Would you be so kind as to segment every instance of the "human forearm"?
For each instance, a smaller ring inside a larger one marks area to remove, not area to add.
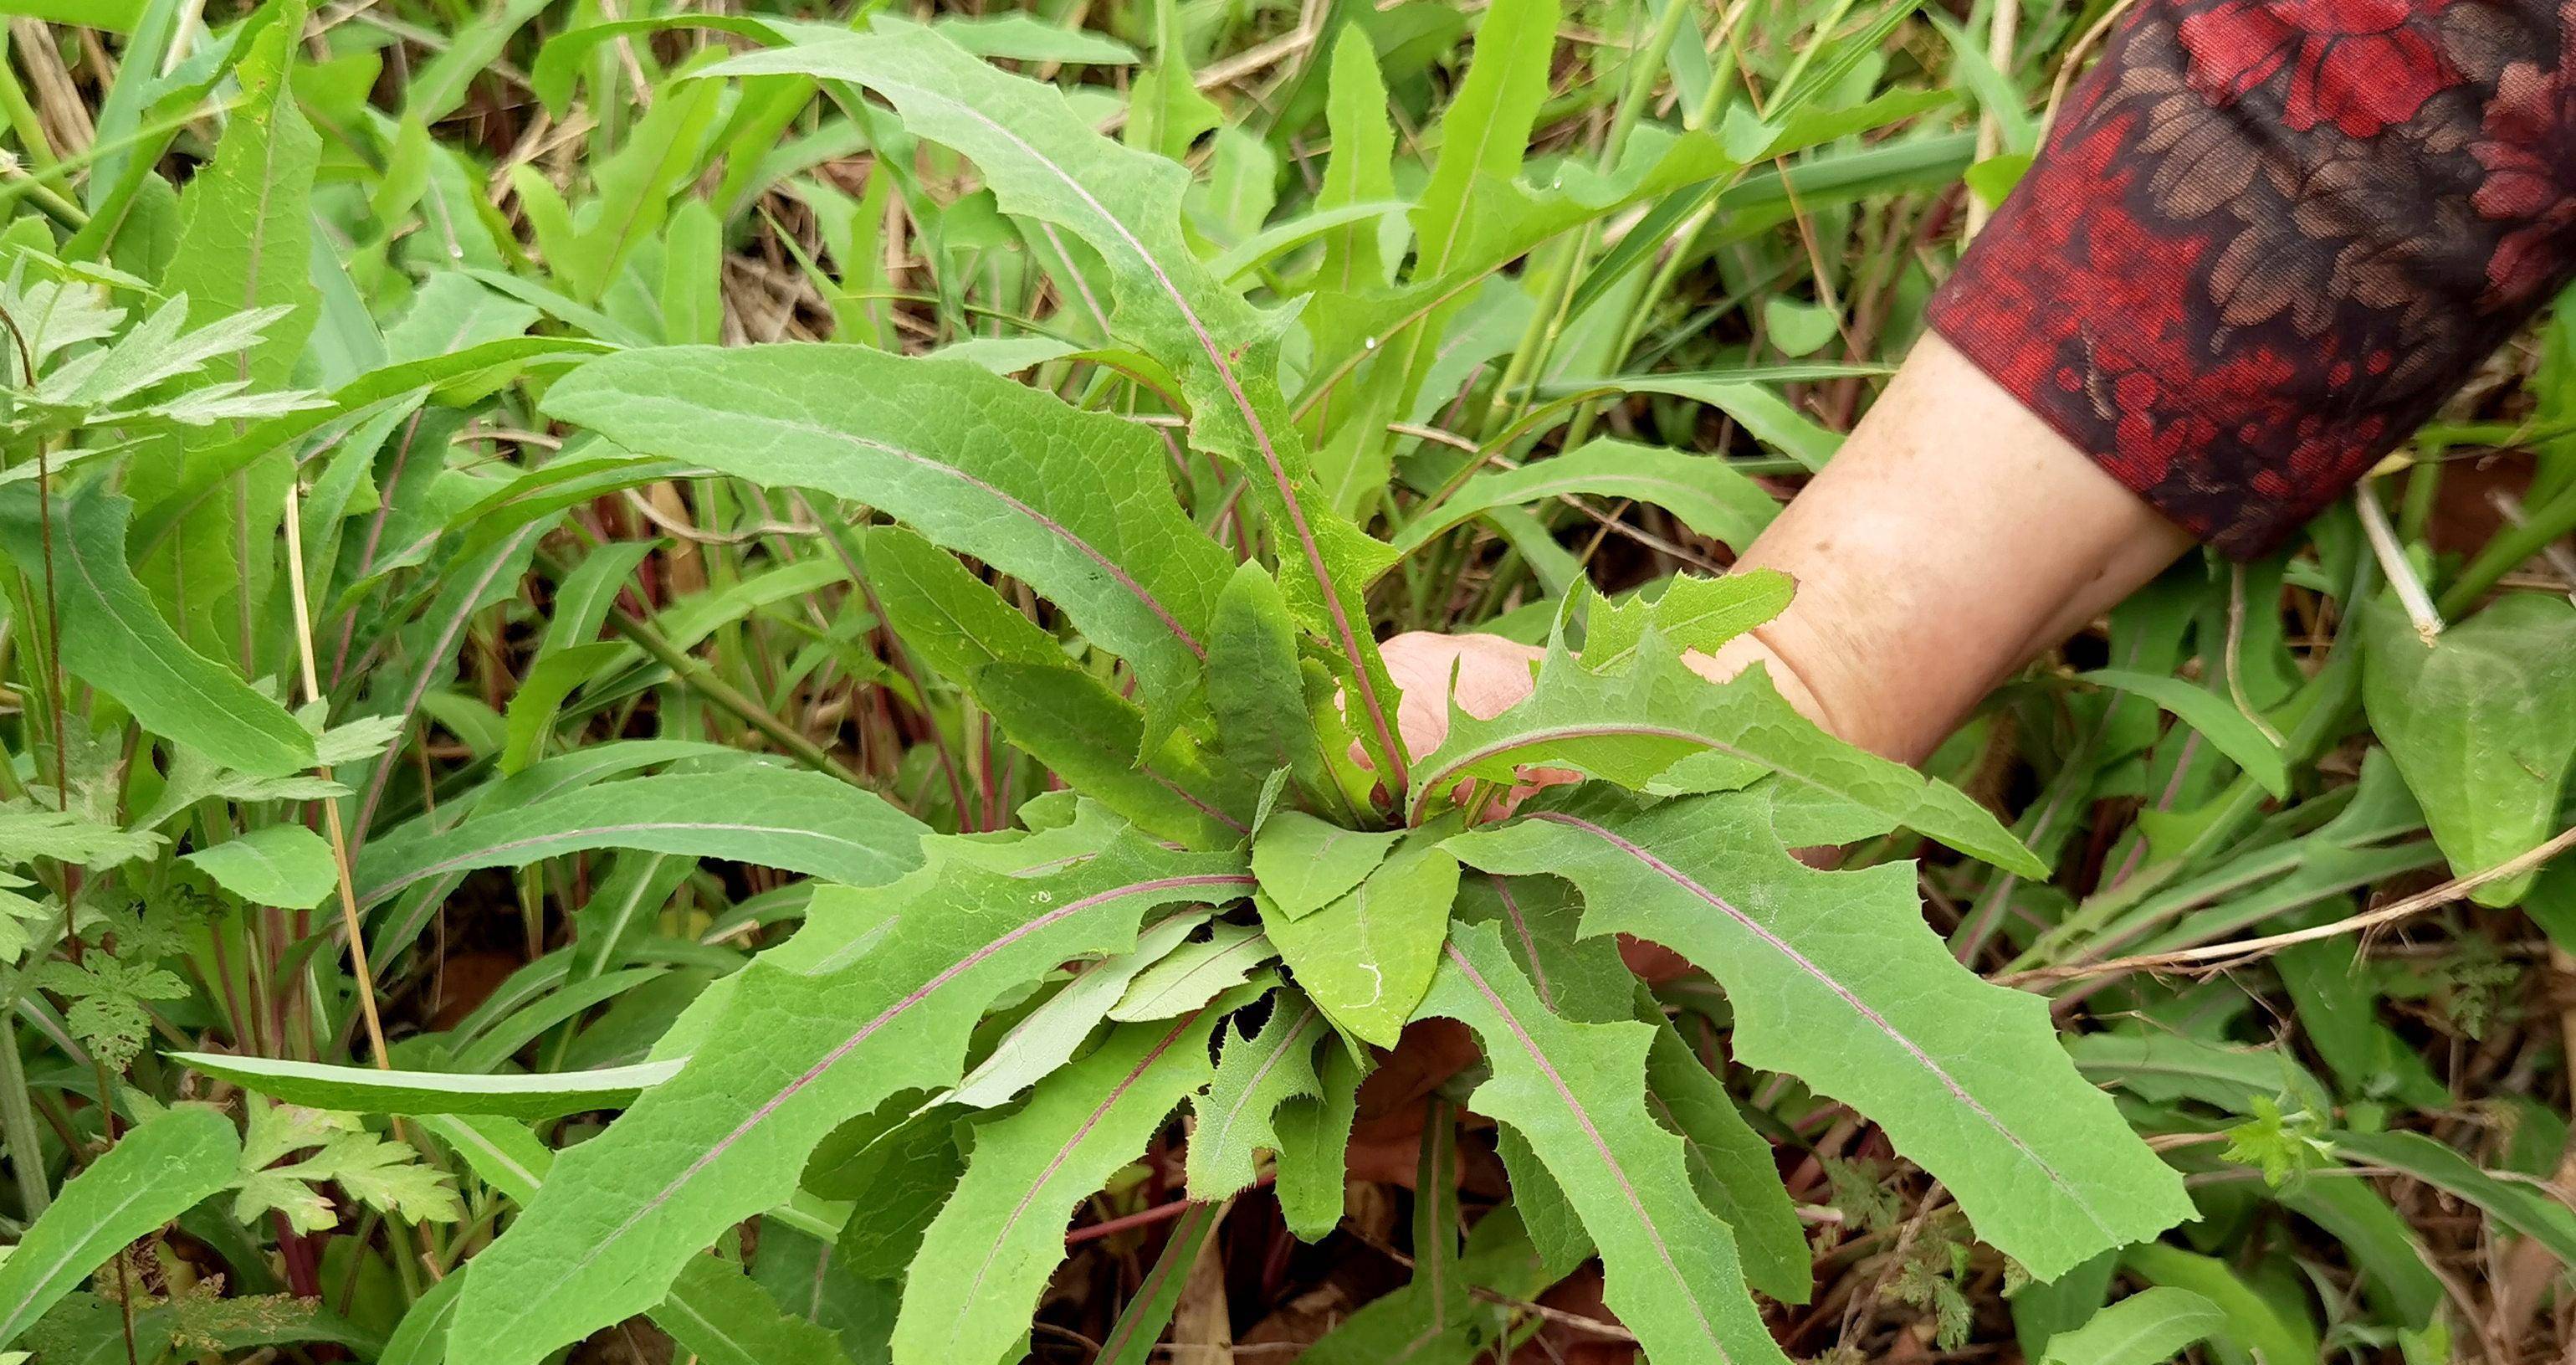
[[[1729,675],[1760,659],[1794,702],[1844,739],[1908,763],[1927,755],[1997,683],[2150,579],[2191,545],[2191,537],[2105,473],[1935,334],[1927,335],[1838,454],[1746,551],[1739,564],[1783,571],[1797,582],[1796,596],[1781,617],[1720,651],[1703,671]]]

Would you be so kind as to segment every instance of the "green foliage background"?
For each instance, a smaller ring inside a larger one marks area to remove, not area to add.
[[[1919,774],[1839,745],[1756,674],[1712,687],[1681,662],[1770,619],[1795,585],[1723,569],[1865,409],[1965,232],[2017,176],[2113,7],[1564,0],[851,7],[556,0],[74,4],[7,0],[0,282],[11,378],[0,424],[0,1082],[0,1348],[86,1360],[941,1362],[1292,1350],[1318,1361],[1557,1359],[1575,1345],[1671,1362],[2005,1355],[2070,1361],[2512,1358],[2565,1345],[2574,865],[2559,863],[2576,720],[2571,339],[2554,319],[2291,551],[2247,567],[2193,558],[2011,684]],[[1404,629],[1489,632],[1545,648],[1530,701],[1408,756],[1378,640]],[[1618,935],[1669,948],[1689,969],[1649,989],[1622,965]],[[1386,1103],[1441,1039],[1482,1058]],[[1495,800],[1530,766],[1584,776],[1506,813]]]

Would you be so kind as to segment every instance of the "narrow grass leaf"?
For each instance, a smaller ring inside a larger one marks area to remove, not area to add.
[[[2178,677],[2120,669],[2100,669],[2078,675],[2076,680],[2140,695],[2181,720],[2278,799],[2288,795],[2288,765],[2280,747],[2257,722],[2228,699]]]
[[[693,1259],[673,1284],[668,1298],[653,1312],[653,1319],[677,1344],[706,1365],[782,1365],[786,1362],[830,1362],[846,1359],[838,1334],[811,1321],[784,1314],[774,1300],[731,1262],[711,1254]]]
[[[394,1115],[479,1114],[534,1122],[569,1114],[624,1107],[638,1095],[679,1073],[679,1062],[657,1061],[585,1072],[502,1075],[409,1071],[196,1052],[173,1052],[164,1055],[192,1069],[288,1103],[338,1111]]]

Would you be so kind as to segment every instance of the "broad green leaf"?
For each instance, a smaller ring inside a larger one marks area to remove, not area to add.
[[[785,1315],[774,1301],[737,1266],[715,1255],[695,1257],[672,1285],[668,1299],[653,1312],[653,1319],[677,1344],[706,1365],[781,1365],[785,1362],[833,1362],[845,1359],[838,1335],[806,1319]]]
[[[1396,192],[1392,169],[1395,134],[1388,117],[1387,94],[1373,44],[1363,24],[1346,21],[1332,45],[1326,111],[1331,150],[1314,204],[1319,210],[1352,209],[1370,202],[1390,200]],[[1321,290],[1347,292],[1383,286],[1387,275],[1376,220],[1374,216],[1336,229],[1325,240],[1316,282]]]
[[[1193,418],[1187,430],[1193,446],[1239,464],[1296,571],[1283,584],[1298,615],[1329,636],[1348,674],[1368,740],[1384,772],[1401,772],[1405,762],[1393,728],[1393,694],[1369,631],[1363,586],[1384,564],[1387,549],[1323,507],[1312,489],[1306,452],[1274,384],[1280,315],[1258,309],[1217,280],[1189,249],[1180,229],[1188,175],[1176,162],[1122,146],[1090,130],[1054,88],[1002,73],[925,28],[882,17],[868,36],[736,57],[713,70],[715,74],[798,73],[858,82],[888,100],[911,132],[962,152],[982,171],[1002,210],[1063,227],[1098,252],[1113,282],[1115,331],[1178,372]],[[1112,480],[1091,485],[1127,491],[1132,483]],[[1086,632],[1115,650],[1120,646],[1086,625]]]
[[[1183,911],[1145,929],[1134,949],[1079,968],[1071,979],[1012,1027],[967,1077],[943,1099],[971,1108],[996,1108],[1069,1061],[1140,974],[1167,956],[1207,918],[1205,911]]]
[[[2279,799],[2288,795],[2287,762],[2279,746],[2256,722],[2224,697],[2177,677],[2119,669],[2101,669],[2078,675],[2078,680],[2142,696],[2177,717]]]
[[[1301,919],[1349,893],[1383,862],[1403,836],[1402,831],[1370,832],[1348,830],[1296,811],[1280,811],[1264,822],[1253,841],[1252,865],[1268,903],[1288,919]]]
[[[1132,948],[1139,918],[1155,905],[1219,901],[1245,894],[1252,879],[1238,859],[1166,851],[1124,836],[1094,857],[1051,872],[1009,877],[942,854],[906,879],[869,895],[906,933],[885,935],[845,964],[808,976],[756,962],[681,1074],[653,1089],[604,1134],[569,1150],[521,1219],[477,1259],[477,1274],[459,1308],[450,1348],[464,1359],[528,1365],[562,1344],[652,1305],[690,1257],[737,1221],[772,1206],[815,1145],[835,1126],[901,1090],[943,1088],[961,1080],[969,1032],[996,995],[1068,959]]]
[[[936,672],[961,686],[972,686],[980,669],[994,662],[1063,667],[1068,657],[1060,643],[947,552],[901,526],[886,526],[869,529],[861,543],[868,580],[888,620],[904,643]]]
[[[2364,607],[2364,700],[2371,722],[2424,810],[2431,829],[2456,874],[2466,875],[2492,867],[2541,843],[2556,831],[2559,800],[2576,747],[2576,607],[2553,593],[2511,593],[2427,645],[2394,604],[2378,600]],[[2533,876],[2528,874],[2479,887],[2473,898],[2488,906],[2510,906],[2528,890]]]
[[[1840,317],[1831,309],[1821,304],[1804,302],[1782,295],[1775,295],[1765,301],[1763,312],[1764,332],[1769,341],[1785,355],[1794,358],[1811,355],[1836,338],[1840,330]]]
[[[679,1062],[659,1061],[584,1072],[499,1075],[394,1070],[199,1052],[172,1052],[164,1055],[185,1066],[287,1103],[328,1110],[395,1115],[478,1114],[532,1121],[627,1105],[635,1096],[678,1074]]]
[[[2353,939],[2338,936],[2294,945],[2272,959],[2311,1044],[2349,1094],[2359,1098],[2395,1100],[2412,1108],[2441,1109],[2451,1106],[2452,1096],[2434,1073],[2422,1050],[2379,1018],[2380,978],[2362,963]],[[2319,912],[2320,918],[2294,921],[2290,927],[2308,927],[2330,912]]]
[[[835,1253],[843,1266],[870,1280],[898,1281],[917,1253],[930,1223],[955,1190],[966,1163],[958,1143],[956,1112],[936,1105],[917,1105],[913,1091],[892,1097],[871,1113],[843,1124],[826,1137],[806,1163],[802,1179],[808,1192],[866,1209],[865,1217],[852,1217],[835,1240]]]
[[[627,448],[689,460],[765,485],[813,488],[883,509],[941,544],[973,555],[1023,580],[1061,606],[1091,641],[1127,659],[1166,727],[1197,688],[1215,597],[1233,567],[1225,552],[1189,522],[1170,490],[1162,444],[1146,429],[1108,415],[1080,412],[1041,392],[961,363],[904,359],[856,346],[776,345],[730,349],[682,348],[626,352],[584,367],[547,392],[548,414],[595,430]]]
[[[2301,1310],[2287,1312],[2245,1281],[2226,1262],[2152,1242],[2127,1249],[2121,1258],[2124,1269],[2155,1286],[2186,1290],[2216,1307],[2222,1320],[2209,1335],[2224,1348],[2219,1357],[2233,1365],[2239,1362],[2309,1361],[2323,1358],[2315,1327]]]
[[[1092,31],[1060,26],[1028,13],[1015,11],[985,15],[943,13],[934,22],[934,28],[964,49],[981,56],[1028,62],[1050,62],[1121,66],[1137,63],[1137,53],[1125,44]]]
[[[1748,1283],[1773,1298],[1793,1305],[1808,1301],[1814,1274],[1802,1227],[1778,1174],[1771,1145],[1754,1131],[1722,1084],[1693,1053],[1669,1020],[1657,1013],[1646,1017],[1657,1033],[1647,1062],[1647,1105],[1660,1124],[1683,1139],[1691,1184],[1709,1210],[1732,1230]]]
[[[521,771],[542,755],[542,749],[568,695],[613,662],[635,653],[635,646],[615,641],[595,641],[549,652],[530,666],[511,698],[506,714],[506,744],[496,766],[504,775]]]
[[[1336,1024],[1365,1041],[1391,1048],[1429,985],[1458,886],[1458,862],[1431,837],[1410,838],[1352,890],[1323,908],[1295,919],[1257,897],[1270,941],[1290,968],[1298,985]]]
[[[898,1292],[893,1285],[860,1277],[840,1255],[831,1237],[772,1218],[763,1222],[751,1277],[789,1317],[804,1320],[838,1335],[847,1356],[862,1365],[881,1356],[881,1345],[890,1333]],[[854,1215],[849,1223],[863,1221]]]
[[[1184,943],[1142,972],[1106,1014],[1113,1021],[1136,1022],[1173,1018],[1201,1008],[1222,993],[1242,983],[1274,954],[1256,926],[1221,921],[1210,927],[1209,938]]]
[[[126,533],[131,504],[94,481],[67,496],[55,494],[51,543],[60,614],[59,653],[64,671],[120,701],[148,731],[182,740],[226,768],[265,777],[283,776],[313,765],[313,738],[278,702],[254,690],[230,669],[192,650],[161,614],[126,564]],[[45,534],[39,523],[37,489],[29,483],[0,488],[0,548],[34,584],[44,582]]]
[[[1674,949],[1718,978],[1736,1012],[1735,1055],[1746,1066],[1791,1072],[1883,1125],[1900,1152],[1945,1182],[1984,1239],[2046,1279],[2104,1249],[2150,1237],[2192,1212],[2179,1178],[2130,1132],[2107,1097],[2084,1081],[2061,1049],[2041,999],[1987,984],[1959,965],[1921,918],[1911,862],[1822,873],[1795,860],[1774,831],[1770,790],[1673,801],[1636,813],[1585,801],[1455,837],[1445,845],[1471,865],[1496,873],[1548,873],[1573,880],[1585,896],[1585,935],[1624,932]]]
[[[1319,1007],[1292,989],[1284,988],[1273,995],[1271,1012],[1256,1035],[1227,1029],[1218,1066],[1206,1094],[1193,1102],[1196,1121],[1187,1150],[1187,1182],[1192,1199],[1218,1201],[1252,1185],[1257,1150],[1277,1150],[1284,1144],[1273,1119],[1282,1105],[1297,1098],[1320,1099],[1322,1083],[1313,1061],[1316,1044],[1330,1033]]]
[[[361,905],[373,905],[425,879],[468,868],[524,865],[571,852],[611,847],[746,862],[856,885],[880,885],[919,865],[923,827],[881,799],[822,774],[763,766],[706,774],[663,774],[581,788],[472,816],[443,831],[387,836],[365,846],[355,871]]]
[[[249,904],[292,909],[310,909],[329,896],[337,884],[336,862],[330,844],[303,824],[283,823],[254,829],[241,836],[188,854],[183,858]]]
[[[1206,849],[1239,843],[1247,829],[1246,790],[1209,772],[1184,735],[1149,733],[1149,718],[1094,675],[1062,664],[1036,665],[995,662],[976,671],[969,687],[1012,741],[1089,796],[1155,834]]]
[[[58,1300],[80,1286],[91,1273],[128,1245],[224,1187],[234,1176],[239,1145],[230,1120],[214,1109],[190,1105],[172,1108],[128,1130],[110,1150],[64,1184],[51,1205],[29,1225],[0,1268],[0,1346],[14,1341]]]
[[[1327,1045],[1319,1070],[1319,1099],[1292,1099],[1280,1106],[1273,1121],[1278,1137],[1276,1191],[1283,1220],[1294,1235],[1307,1242],[1320,1241],[1336,1228],[1344,1212],[1346,1188],[1346,1150],[1355,1118],[1358,1066],[1347,1048]]]
[[[1713,685],[1683,663],[1666,640],[1640,641],[1632,662],[1612,672],[1595,672],[1553,646],[1530,698],[1486,721],[1452,706],[1451,727],[1442,747],[1422,760],[1413,806],[1418,815],[1434,794],[1469,776],[1509,783],[1521,766],[1567,766],[1636,790],[1692,792],[1740,786],[1756,772],[1771,770],[1821,804],[1815,842],[1843,841],[1895,826],[1908,827],[2021,875],[2044,877],[2048,870],[1988,811],[1946,785],[1835,740],[1791,708],[1759,666],[1724,683]]]
[[[1493,926],[1462,926],[1451,935],[1423,1014],[1456,1018],[1478,1034],[1493,1074],[1471,1096],[1469,1106],[1524,1136],[1569,1197],[1602,1255],[1606,1303],[1653,1359],[1679,1361],[1785,1362],[1744,1286],[1732,1235],[1701,1203],[1688,1177],[1682,1141],[1656,1123],[1642,1099],[1646,1064],[1655,1031],[1637,1022],[1578,1024],[1549,1013],[1506,953]]]
[[[407,1309],[377,1359],[379,1365],[443,1365],[447,1328],[468,1274],[463,1267],[429,1288]]]
[[[1335,788],[1329,760],[1308,707],[1295,627],[1275,582],[1256,561],[1237,569],[1219,596],[1209,642],[1208,676],[1210,703],[1223,753],[1244,771],[1266,773],[1286,768],[1304,790],[1332,799]]]
[[[180,197],[177,249],[158,286],[165,295],[188,298],[191,322],[200,326],[272,306],[291,310],[235,358],[224,377],[262,390],[288,387],[319,310],[310,268],[314,222],[312,196],[321,142],[299,108],[290,80],[307,5],[290,0],[281,19],[259,34],[235,71],[242,97],[228,115],[212,162],[188,182]],[[189,518],[171,562],[151,561],[152,584],[172,586],[182,634],[203,646],[218,638],[233,651],[250,648],[254,606],[264,595],[277,558],[266,550],[279,525],[293,460],[281,450],[233,478],[225,516]],[[146,507],[197,470],[224,444],[221,427],[193,434],[131,467],[124,492]],[[211,638],[198,634],[198,622],[213,623],[220,614],[222,630]]]
[[[1127,1025],[1110,1033],[1098,1050],[1041,1083],[1025,1108],[978,1129],[965,1176],[927,1233],[909,1276],[893,1337],[894,1360],[919,1364],[1002,1359],[1025,1334],[1050,1274],[1065,1256],[1064,1233],[1072,1211],[1121,1167],[1133,1161],[1181,1100],[1207,1082],[1211,1072],[1206,1041],[1219,1013],[1197,1010],[1175,1021]]]
[[[1621,670],[1634,658],[1649,625],[1667,643],[1682,650],[1712,653],[1729,641],[1776,617],[1790,602],[1793,585],[1788,575],[1772,570],[1751,568],[1712,578],[1692,575],[1676,575],[1650,603],[1640,594],[1620,599],[1595,599],[1587,615],[1582,658],[1585,667],[1597,673]]]
[[[2202,1295],[2177,1287],[2154,1287],[2101,1309],[2080,1327],[2051,1336],[2043,1359],[2053,1365],[2157,1365],[2219,1330],[2227,1318],[2223,1310]]]
[[[1444,532],[1488,510],[1573,495],[1631,499],[1667,509],[1695,532],[1741,551],[1777,512],[1779,506],[1768,493],[1721,458],[1643,446],[1611,438],[1597,438],[1577,449],[1511,469],[1475,474],[1428,513],[1406,524],[1391,543],[1399,554],[1410,554]]]

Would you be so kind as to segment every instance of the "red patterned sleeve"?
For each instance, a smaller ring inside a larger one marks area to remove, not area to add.
[[[2046,149],[1931,303],[1931,325],[2033,410],[2174,521],[2233,555],[2252,556],[2278,545],[2419,424],[2568,277],[2576,257],[2576,0],[2308,0],[2138,0],[2102,61],[2070,92]]]

